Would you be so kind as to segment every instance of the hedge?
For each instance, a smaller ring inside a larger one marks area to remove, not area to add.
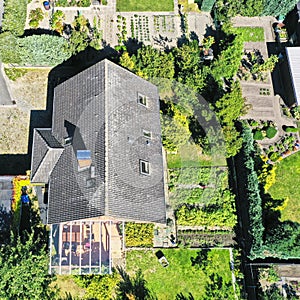
[[[153,247],[154,229],[154,224],[150,223],[140,223],[126,222],[125,225],[125,243],[126,247]]]
[[[271,139],[272,138],[277,134],[277,129],[273,127],[268,127],[266,130],[266,134],[267,138]]]

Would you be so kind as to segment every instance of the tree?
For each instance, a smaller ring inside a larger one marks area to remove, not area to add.
[[[265,1],[264,5],[263,14],[266,15],[277,16],[282,15],[284,16],[294,8],[298,1],[296,0],[278,1],[273,0],[269,1]]]
[[[216,1],[217,0],[205,0],[203,1],[202,2],[201,7],[201,11],[207,12],[211,12],[212,9]]]
[[[117,300],[155,300],[156,298],[150,291],[146,286],[146,282],[144,278],[141,270],[139,269],[136,274],[135,277],[131,278],[130,277],[123,269],[119,267],[117,269],[121,277],[121,281],[118,283],[117,288]]]
[[[12,236],[10,241],[11,242],[0,249],[0,299],[16,299],[20,300],[24,299],[54,299],[56,292],[50,285],[54,278],[48,274],[48,268],[49,264],[48,260],[48,256],[44,249],[39,242],[39,240],[35,240],[33,235],[29,236],[26,242],[22,243],[19,237]]]
[[[172,53],[167,53],[158,50],[150,46],[144,46],[138,50],[137,55],[132,57],[136,67],[136,73],[142,77],[147,79],[156,78],[174,78],[174,58]]]
[[[212,273],[209,277],[209,279],[205,287],[205,294],[203,299],[212,300],[210,299],[229,300],[233,300],[235,299],[235,295],[233,293],[233,288],[232,283],[231,281],[225,282],[223,278],[219,275],[215,273]]]
[[[162,136],[163,144],[168,151],[172,152],[176,152],[179,148],[187,143],[191,135],[189,128],[188,120],[186,116],[182,114],[176,106],[172,103],[171,107],[173,115],[161,115],[162,132]]]

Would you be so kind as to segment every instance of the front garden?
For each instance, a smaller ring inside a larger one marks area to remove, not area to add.
[[[220,290],[224,289],[228,290],[229,298],[225,297],[224,299],[234,299],[234,293],[231,278],[231,272],[229,266],[230,259],[228,250],[221,250],[213,249],[207,252],[207,260],[199,260],[201,251],[188,249],[163,249],[162,251],[169,263],[169,266],[165,268],[161,266],[155,254],[155,250],[141,251],[127,251],[126,256],[126,268],[128,273],[132,274],[136,273],[138,269],[141,269],[147,283],[147,287],[156,295],[158,299],[173,300],[181,293],[186,296],[192,293],[193,299],[204,299],[211,282],[210,276],[217,274],[219,275],[223,284],[220,288]],[[208,260],[207,266],[203,266]]]

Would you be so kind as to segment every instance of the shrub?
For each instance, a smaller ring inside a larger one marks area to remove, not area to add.
[[[27,8],[27,0],[5,0],[4,8],[4,12],[2,24],[2,30],[11,32],[12,34],[16,36],[20,36],[24,33],[24,29],[26,20]]]
[[[10,80],[14,81],[19,78],[26,74],[27,72],[27,70],[26,69],[16,68],[5,68],[4,70],[6,75]]]
[[[285,132],[290,133],[297,132],[300,130],[298,128],[285,126],[283,128]]]
[[[127,222],[125,225],[125,239],[126,247],[153,247],[154,229],[154,224],[150,223],[139,223]]]
[[[264,138],[264,136],[261,130],[257,130],[255,131],[253,136],[254,140],[263,140]]]
[[[51,35],[33,35],[18,40],[18,43],[22,50],[20,54],[22,63],[23,65],[46,66],[54,66],[59,64],[70,57],[70,54],[66,51],[67,47],[67,42],[64,38]]]
[[[44,17],[43,12],[41,8],[38,8],[34,10],[31,10],[29,16],[30,20],[29,25],[32,27],[37,28],[39,26],[39,22],[43,20]]]
[[[277,131],[275,127],[268,127],[266,130],[266,134],[267,138],[271,139],[272,138],[277,134]]]
[[[274,162],[276,162],[280,156],[281,155],[277,152],[271,152],[269,155],[270,160]]]
[[[78,6],[83,7],[89,7],[91,5],[91,1],[89,0],[81,0],[78,2]]]

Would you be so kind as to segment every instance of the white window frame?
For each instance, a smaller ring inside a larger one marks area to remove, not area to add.
[[[152,137],[152,132],[147,130],[143,130],[143,136],[148,139],[151,139]]]
[[[140,173],[144,175],[150,175],[150,163],[147,161],[140,159],[139,163],[140,167]]]
[[[138,103],[143,106],[146,107],[148,106],[148,97],[140,93],[138,93]]]

